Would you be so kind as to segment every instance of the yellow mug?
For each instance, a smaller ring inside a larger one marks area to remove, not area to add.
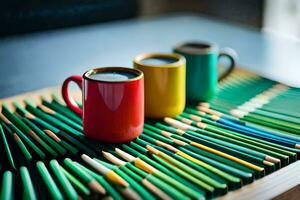
[[[135,68],[140,70],[144,73],[145,101],[145,116],[150,118],[154,118],[173,117],[179,114],[184,110],[186,99],[185,95],[186,85],[185,87],[186,81],[185,79],[186,75],[186,61],[184,57],[178,54],[173,53],[169,54],[157,53],[145,53],[147,54],[142,54],[135,57],[133,62]]]

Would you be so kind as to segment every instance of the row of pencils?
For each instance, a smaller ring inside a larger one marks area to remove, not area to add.
[[[219,197],[230,191],[236,190],[297,160],[300,155],[300,117],[297,111],[300,99],[300,91],[254,75],[237,70],[220,84],[220,90],[216,99],[211,102],[203,102],[196,106],[187,106],[184,112],[176,117],[172,118],[167,117],[160,121],[146,121],[142,135],[128,144],[114,145],[100,144],[83,136],[82,119],[75,114],[62,102],[61,98],[55,95],[32,100],[24,99],[24,101],[10,104],[3,103],[1,107],[0,120],[0,149],[3,153],[0,159],[0,182],[0,200],[17,199],[174,199],[202,199]]]

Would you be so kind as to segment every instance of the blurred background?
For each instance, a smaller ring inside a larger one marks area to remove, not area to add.
[[[115,66],[132,67],[132,59],[138,54],[148,52],[171,52],[173,47],[177,44],[186,41],[194,40],[215,43],[222,49],[229,47],[235,50],[238,55],[238,65],[268,78],[285,83],[292,86],[300,87],[299,70],[300,56],[300,0],[0,0],[0,98],[47,87],[60,85],[66,77],[76,74],[83,74],[87,69],[104,66]]]
[[[4,37],[7,36],[51,29],[55,29],[64,27],[77,26],[94,23],[105,22],[116,20],[122,20],[132,18],[139,18],[147,16],[157,16],[169,13],[190,12],[201,14],[217,18],[226,21],[260,29],[266,31],[281,35],[285,37],[296,39],[300,39],[300,0],[196,0],[100,0],[2,0],[0,8],[0,36]]]

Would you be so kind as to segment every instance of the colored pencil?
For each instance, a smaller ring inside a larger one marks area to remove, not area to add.
[[[142,136],[141,138],[153,144],[157,144],[157,145],[166,149],[170,151],[166,153],[186,164],[192,167],[198,171],[198,172],[202,172],[205,176],[202,175],[204,179],[205,180],[203,181],[211,179],[208,177],[212,177],[212,180],[210,180],[210,184],[212,184],[212,182],[211,181],[220,179],[219,180],[224,183],[224,180],[234,187],[240,187],[241,185],[241,181],[240,179],[225,172],[216,168],[208,163],[204,162],[203,161],[203,160],[196,159],[193,155],[184,153],[184,152],[174,147],[175,146],[177,146],[177,144],[171,140],[170,144],[167,144],[161,141],[162,140],[156,141],[152,139],[154,138],[158,138],[162,139],[156,133],[149,131],[146,130],[148,129],[144,129],[145,134],[147,131],[147,134]],[[214,183],[215,187],[220,187],[220,184],[219,186],[215,185],[217,183]],[[148,138],[148,136],[152,137],[153,138]],[[166,152],[165,149],[164,152]]]
[[[71,120],[63,115],[59,113],[58,113],[50,108],[47,107],[42,104],[38,105],[37,108],[41,110],[45,113],[46,113],[63,122],[73,128],[79,131],[83,132],[82,124],[78,124],[75,122]]]
[[[26,124],[36,133],[42,138],[58,152],[62,155],[64,155],[66,152],[66,150],[58,143],[52,138],[48,135],[32,122],[26,118],[22,118],[22,121]]]
[[[62,140],[56,135],[51,131],[49,130],[44,130],[44,132],[56,142],[62,146],[66,149],[73,155],[76,155],[79,151],[79,150],[68,143],[66,141]]]
[[[239,163],[251,168],[259,172],[263,172],[264,170],[263,168],[248,162],[239,158],[237,158],[233,156],[223,152],[206,146],[199,143],[193,143],[195,142],[191,143],[196,147],[212,152],[217,154],[222,155],[222,156]],[[167,123],[171,123],[173,126],[177,126],[177,125],[182,129],[180,130],[188,128],[188,125],[180,123],[177,121],[170,118],[166,118]],[[185,135],[186,133],[183,131],[181,135]]]
[[[146,172],[153,175],[171,185],[179,190],[176,194],[173,190],[173,193],[174,195],[175,193],[177,198],[182,197],[185,199],[186,197],[182,194],[185,194],[192,198],[196,198],[201,197],[201,194],[198,193],[194,191],[177,181],[161,172],[152,166],[137,157],[133,157],[133,156],[125,152],[120,149],[116,148],[115,150],[118,155],[127,161],[132,163],[133,165]]]
[[[80,177],[81,180],[94,192],[101,195],[105,195],[106,193],[106,191],[94,178],[74,164],[72,160],[68,158],[65,158],[63,162],[68,168],[71,171],[79,177]]]
[[[21,131],[13,124],[1,113],[0,114],[0,119],[14,132],[30,147],[41,159],[45,159],[46,157],[45,153],[29,139],[25,134]]]
[[[173,152],[169,152],[161,147],[157,146],[147,143],[145,147],[149,150],[147,146],[155,147],[161,154],[155,154],[155,159],[161,162],[161,158],[167,162],[171,163],[174,167],[168,166],[169,167],[183,175],[187,178],[206,190],[213,192],[213,190],[215,194],[222,194],[226,193],[227,189],[227,185],[223,178],[229,178],[230,182],[236,182],[235,185],[240,183],[239,179],[222,172],[215,168],[208,166],[214,171],[215,171],[218,176],[211,174],[211,177],[206,175],[207,172],[210,172],[202,168],[203,164],[207,167],[208,165],[199,160],[192,157],[182,152],[175,152],[180,154],[177,156],[173,156]],[[223,176],[221,179],[219,175]],[[142,142],[146,143],[145,141]],[[143,140],[138,140],[141,141]]]
[[[24,101],[26,106],[25,107],[28,111],[40,118],[53,125],[56,126],[64,131],[65,131],[70,134],[74,136],[82,136],[83,134],[83,133],[75,129],[61,121],[50,115],[35,107],[34,106],[29,100],[26,100]]]
[[[151,200],[155,199],[155,197],[143,187],[131,177],[123,171],[118,168],[117,166],[109,164],[108,163],[97,159],[96,161],[102,164],[106,167],[112,170],[122,178],[128,182],[130,188],[132,188],[132,190],[136,192],[140,199],[151,199]]]
[[[16,169],[13,157],[8,143],[6,137],[4,133],[4,131],[1,124],[0,125],[0,135],[2,142],[2,143],[4,146],[4,148],[5,154],[9,163],[11,170],[15,170]]]
[[[284,136],[281,136],[277,135],[261,130],[255,129],[246,125],[242,125],[228,120],[222,119],[217,120],[226,125],[228,125],[237,128],[242,131],[246,134],[262,138],[267,140],[273,142],[285,145],[299,149],[300,149],[300,144]],[[207,112],[207,110],[214,111],[206,108],[206,110],[204,110],[202,109],[203,112]]]
[[[51,198],[56,199],[63,199],[63,194],[62,196],[61,192],[58,187],[55,183],[48,170],[45,165],[42,161],[38,161],[36,164],[37,169],[43,181],[45,186],[46,186],[47,190],[49,193],[51,197]]]
[[[3,173],[2,180],[2,185],[1,189],[0,198],[2,200],[10,200],[14,198],[14,188],[13,173],[10,171],[6,171]]]
[[[70,173],[65,169],[63,168],[65,167],[60,166],[61,169],[64,174],[70,182],[75,189],[82,195],[85,197],[86,197],[90,196],[91,192],[88,187],[87,187],[77,179]]]
[[[20,175],[22,183],[23,189],[23,198],[25,199],[36,200],[37,198],[33,183],[32,182],[28,169],[24,166],[23,166],[21,167],[20,168]]]
[[[75,165],[76,165],[84,171],[86,172],[95,178],[105,189],[112,197],[113,199],[118,200],[123,199],[123,198],[115,188],[102,176],[93,171],[82,165],[76,162],[75,161]],[[124,188],[119,188],[117,189],[121,190]],[[128,193],[129,192],[125,193],[128,194]]]
[[[196,122],[187,118],[182,117],[177,115],[176,119],[186,124],[196,127],[195,131],[200,133],[201,135],[203,134],[207,136],[206,139],[210,140],[222,145],[230,147],[237,150],[263,159],[270,162],[276,163],[280,163],[280,159],[278,159],[269,155],[262,153],[258,151],[252,149],[256,149],[256,146],[251,146],[249,144],[241,142],[242,141],[232,139],[227,137],[221,136],[220,135],[213,132],[212,132],[214,129],[210,127],[210,125],[200,122]],[[250,146],[251,148],[246,148]],[[203,129],[205,130],[200,130]]]
[[[195,127],[189,125],[191,121],[189,120],[184,120],[185,123],[182,123],[176,120],[170,118],[166,118],[166,122],[169,123],[174,124],[172,125],[183,130],[186,130],[186,134],[195,136],[199,137],[195,139],[198,141],[203,139],[207,141],[211,141],[209,143],[207,142],[209,146],[219,149],[230,154],[249,161],[253,161],[259,164],[263,164],[268,166],[272,166],[273,164],[272,163],[261,158],[258,158],[257,155],[262,157],[265,158],[265,156],[253,151],[249,149],[246,149],[237,145],[234,145],[230,143],[222,141],[223,140],[217,140],[217,139],[205,136],[203,135],[210,135],[211,133],[207,131],[204,131]],[[272,157],[268,157],[274,162],[276,161],[277,163],[281,161]],[[253,153],[257,154],[254,156],[249,153]],[[232,147],[230,148],[232,149],[227,148],[226,146]],[[199,134],[195,133],[197,132],[201,134]],[[237,150],[233,150],[233,148],[235,149]]]
[[[129,185],[129,183],[122,178],[113,171],[104,166],[91,158],[88,156],[84,154],[81,157],[83,160],[98,172],[103,175],[105,176],[112,182],[123,187],[128,187]]]
[[[170,133],[176,131],[175,128],[166,126],[162,124],[158,123],[156,125],[157,127],[152,126],[147,124],[145,124],[146,127],[172,140],[174,145],[178,148],[183,151],[191,150],[195,152],[197,152],[197,157],[201,156],[201,159],[215,166],[217,166],[222,170],[227,171],[232,174],[236,175],[243,178],[251,178],[252,176],[251,171],[239,164],[227,159],[196,148],[191,145],[193,141],[176,134]],[[215,162],[215,160],[217,161],[219,162]],[[167,132],[170,131],[172,132]]]
[[[94,150],[95,148],[88,143],[83,137],[80,137],[72,136],[56,127],[45,121],[35,116],[23,108],[21,107],[19,107],[15,106],[17,107],[16,111],[22,116],[25,117],[34,123],[40,126],[41,128],[42,126],[44,130],[49,130],[65,140],[66,140],[74,146],[76,146],[76,147],[84,152],[88,153],[90,155],[96,156],[96,154]]]
[[[50,166],[53,172],[53,173],[57,180],[62,191],[66,197],[67,199],[74,200],[79,198],[78,194],[77,193],[69,181],[66,177],[61,170],[59,163],[55,160],[51,160],[50,162]]]
[[[1,122],[3,128],[9,133],[11,137],[15,142],[19,148],[25,159],[29,162],[32,160],[32,156],[31,154],[23,142],[20,138],[16,133],[12,133],[14,132],[3,122]]]
[[[143,178],[129,169],[126,165],[128,164],[118,158],[107,152],[103,152],[104,157],[111,162],[119,166],[119,168],[115,166],[109,167],[115,171],[118,171],[115,173],[120,173],[120,171],[129,175],[134,180],[140,183],[146,187],[146,188],[152,192],[161,199],[171,199],[171,197],[161,190],[156,186],[149,181],[147,180],[147,176],[146,174]],[[144,196],[148,199],[156,199],[146,190],[142,192],[147,194]],[[105,165],[108,167],[110,166]],[[131,164],[129,163],[128,163],[129,165]]]
[[[55,157],[57,157],[57,152],[46,143],[30,128],[21,120],[12,113],[8,108],[6,104],[3,104],[2,107],[2,111],[11,122],[14,123],[15,126],[28,135],[40,145],[45,150],[52,156]]]
[[[53,122],[55,126],[57,126],[62,130],[66,131],[66,132],[71,134],[74,137],[81,140],[81,142],[85,144],[91,148],[95,151],[97,151],[97,147],[93,147],[95,146],[91,144],[95,143],[96,145],[98,144],[92,141],[94,140],[88,140],[85,136],[84,138],[83,129],[82,125],[77,125],[80,126],[81,133],[80,135],[78,131],[76,134],[74,134],[67,131],[75,132],[74,131],[74,129],[67,124],[62,121],[60,121],[57,117],[57,119],[54,117],[50,118],[52,117],[50,115],[49,122],[52,123],[50,122],[52,119],[55,120],[51,122]],[[36,109],[34,110],[37,112],[40,112],[35,110],[39,110],[39,109],[33,107],[33,106],[34,105],[27,101],[27,104],[28,102],[31,109],[32,110]],[[71,122],[69,123],[76,123],[70,119],[67,119]],[[48,116],[44,116],[46,121]],[[43,105],[39,105],[37,106],[41,106]],[[63,117],[65,117],[64,115]]]
[[[142,177],[130,170],[126,165],[131,165],[131,163],[127,163],[123,161],[118,158],[107,152],[103,152],[104,157],[111,162],[116,165],[120,167],[118,168],[123,171],[129,175],[135,180],[143,185],[150,191],[154,194],[161,199],[166,199],[170,200],[171,198],[171,197],[167,195],[164,191],[160,189],[149,181],[150,180],[147,180],[148,175],[146,175]]]
[[[148,175],[147,173],[150,173],[144,170],[142,170],[138,167],[136,167],[130,163],[125,165],[132,170],[136,173],[137,173],[141,176],[148,179],[149,181],[160,188],[166,193],[169,198],[169,196],[172,198],[184,197],[184,199],[188,197],[182,196],[184,195],[180,192],[175,190],[169,185],[163,181],[156,177],[151,175],[151,174]],[[107,153],[106,156],[108,158],[109,158]]]
[[[278,124],[282,123],[282,127],[275,127],[281,129],[285,129],[292,125],[292,128],[288,130],[293,132],[294,127],[295,128],[295,124],[291,124],[288,122],[294,122],[299,123],[299,120],[295,119],[296,118],[284,116],[280,114],[274,114],[273,112],[261,110],[257,110],[265,105],[275,101],[279,97],[288,93],[289,87],[279,84],[274,84],[269,87],[265,88],[258,93],[253,94],[252,98],[248,98],[238,104],[231,101],[230,95],[234,94],[230,89],[225,96],[225,93],[221,94],[222,102],[220,98],[215,99],[211,105],[207,104],[214,108],[219,107],[225,104],[230,104],[230,107],[224,110],[241,117],[241,115],[245,116],[251,120],[256,120],[256,123],[262,123],[268,126],[276,125],[277,124],[272,124],[275,120]],[[257,119],[262,119],[264,120],[257,121]],[[299,127],[295,129],[299,130]],[[248,121],[247,119],[244,120]]]
[[[76,114],[72,112],[69,108],[54,100],[52,102],[48,101],[45,97],[42,97],[42,104],[55,111],[59,113],[72,120],[78,124],[82,125],[83,123],[81,118]]]
[[[149,155],[147,150],[144,147],[140,146],[134,142],[130,142],[130,146],[123,144],[122,147],[127,153],[129,153],[134,156],[138,157],[145,162],[149,164],[168,176],[173,178],[183,184],[195,191],[196,191],[202,195],[204,195],[205,191],[189,180],[185,178],[184,177],[180,172],[176,171],[176,173],[174,172],[169,169],[170,165],[164,161],[163,162],[162,164],[158,162],[154,161],[156,160],[150,157],[154,157],[153,155]]]
[[[244,142],[245,142],[268,149],[271,151],[280,153],[291,157],[295,157],[297,150],[293,148],[288,147],[278,144],[267,141],[260,138],[256,138],[255,135],[249,136],[250,135],[241,134],[244,132],[239,129],[228,125],[225,125],[219,122],[220,118],[215,116],[216,117],[211,116],[213,117],[207,119],[203,118],[200,118],[200,120],[208,124],[213,125],[215,129],[213,131],[223,135],[233,137]],[[186,112],[198,115],[193,117],[193,119],[195,119],[199,120],[199,118],[198,111],[189,108]],[[217,129],[221,131],[219,131],[215,130]]]
[[[222,178],[221,179],[221,180],[225,180],[229,182],[234,182],[238,185],[240,185],[240,179],[236,177],[230,175],[196,158],[181,151],[173,146],[173,140],[171,145],[163,142],[159,140],[159,141],[149,137],[154,136],[154,132],[147,131],[147,128],[143,131],[149,133],[140,138],[153,144],[156,144],[157,146],[165,148],[164,152],[174,158],[180,161],[186,165],[186,167],[183,167],[185,171],[189,168],[189,173],[201,180],[215,187],[216,188],[223,188],[224,190],[224,181],[215,181],[219,178],[213,176],[217,175]],[[194,170],[192,168],[197,169],[197,172]],[[189,165],[191,168],[188,167]],[[192,174],[191,172],[192,169]],[[212,178],[209,177],[214,177]]]

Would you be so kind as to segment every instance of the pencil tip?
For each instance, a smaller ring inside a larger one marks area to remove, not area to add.
[[[112,170],[110,171],[106,174],[107,178],[108,178],[112,181],[124,187],[128,187],[129,185],[130,184],[126,181],[113,171]]]
[[[276,163],[280,163],[281,162],[280,159],[275,158],[271,156],[266,156],[266,158],[265,159],[270,162]]]
[[[106,193],[106,191],[96,180],[92,180],[92,181],[88,183],[89,186],[94,192],[99,193],[103,195],[107,194]]]

